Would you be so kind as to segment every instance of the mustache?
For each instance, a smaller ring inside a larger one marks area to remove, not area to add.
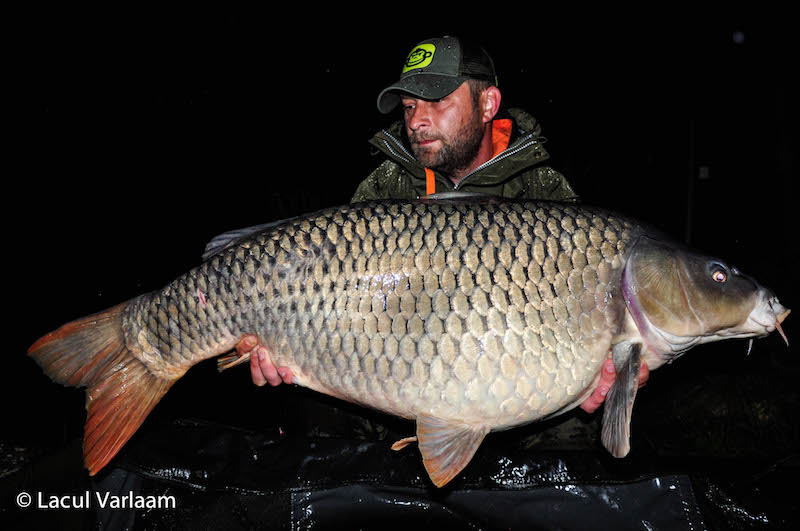
[[[439,136],[434,134],[418,133],[413,133],[408,136],[408,140],[411,144],[415,144],[426,141],[440,140]]]

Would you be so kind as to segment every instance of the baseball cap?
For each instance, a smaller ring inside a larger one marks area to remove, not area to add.
[[[482,47],[466,42],[456,37],[446,36],[426,40],[415,46],[406,58],[399,80],[382,91],[378,97],[377,104],[380,112],[386,114],[392,111],[401,100],[398,92],[407,93],[422,99],[432,100],[444,98],[455,90],[467,79],[482,79],[498,85],[493,60]]]

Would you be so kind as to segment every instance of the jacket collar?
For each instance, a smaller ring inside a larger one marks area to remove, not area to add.
[[[538,123],[531,115],[520,109],[511,109],[507,110],[507,115],[495,120],[510,120],[510,127],[505,128],[508,134],[507,147],[495,153],[494,157],[466,176],[455,187],[449,178],[436,173],[437,190],[445,191],[457,189],[479,177],[484,184],[498,184],[507,179],[509,175],[526,169],[548,159],[549,155],[543,147],[546,140],[541,134],[541,129]],[[425,168],[417,161],[406,142],[403,123],[401,119],[375,135],[370,142],[391,159],[406,169],[414,181],[425,183]],[[498,130],[504,130],[502,125]]]

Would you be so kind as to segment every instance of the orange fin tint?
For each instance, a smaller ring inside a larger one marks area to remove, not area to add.
[[[477,427],[462,423],[443,420],[420,415],[417,419],[417,435],[419,446],[423,459],[423,463],[434,485],[441,487],[445,485],[464,469],[476,452],[485,436],[491,430],[483,425]]]
[[[40,339],[27,352],[54,381],[65,385],[87,387],[86,407],[88,411],[84,434],[84,459],[91,475],[95,474],[107,464],[138,428],[155,405],[175,381],[157,377],[126,348],[122,334],[121,313],[126,305],[120,305],[98,314],[69,323]]]
[[[249,362],[250,358],[250,353],[245,354],[240,357],[235,351],[217,359],[217,368],[219,372],[220,372],[238,365],[242,363]]]
[[[395,451],[399,451],[403,449],[410,444],[417,441],[416,435],[411,437],[407,437],[397,441],[391,446],[391,449]]]

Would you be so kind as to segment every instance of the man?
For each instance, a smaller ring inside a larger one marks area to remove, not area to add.
[[[578,197],[564,177],[544,163],[549,157],[543,146],[545,140],[535,119],[520,109],[501,110],[501,96],[492,60],[484,49],[452,37],[425,40],[415,47],[406,59],[399,81],[381,91],[377,101],[380,112],[389,113],[398,105],[402,106],[403,119],[375,135],[371,142],[388,158],[359,185],[352,202],[386,198],[415,198],[433,193],[453,191],[474,192],[518,198],[577,201]]]
[[[389,198],[412,199],[435,193],[458,191],[483,193],[512,198],[575,201],[580,200],[563,175],[543,163],[550,157],[544,149],[539,125],[533,117],[519,109],[509,109],[506,116],[500,114],[502,98],[492,60],[485,50],[453,37],[425,40],[413,49],[406,59],[399,81],[380,92],[377,104],[381,113],[389,113],[400,104],[403,118],[390,128],[376,134],[371,141],[388,158],[357,187],[352,202]],[[236,347],[240,356],[250,353],[251,374],[255,385],[291,383],[294,376],[287,367],[274,367],[267,351],[254,336],[246,336]],[[603,367],[600,384],[595,392],[581,407],[588,412],[593,412],[602,404],[616,374],[610,358]],[[643,363],[640,386],[648,379],[647,367]]]

